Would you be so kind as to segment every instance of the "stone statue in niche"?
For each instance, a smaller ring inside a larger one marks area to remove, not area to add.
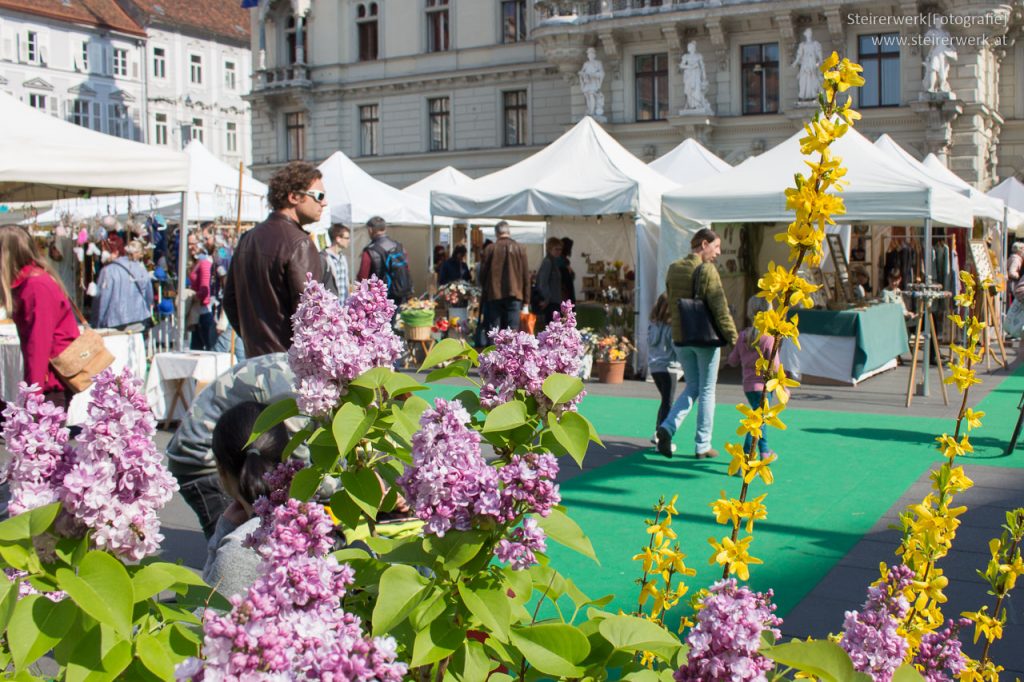
[[[587,59],[578,73],[580,88],[583,94],[588,115],[601,122],[605,122],[604,109],[604,96],[601,90],[605,74],[602,62],[597,59],[595,48],[591,47],[586,50]]]
[[[706,97],[706,92],[708,88],[708,84],[703,57],[697,50],[696,42],[692,41],[687,44],[687,51],[682,55],[679,65],[683,78],[684,107],[681,113],[695,112],[704,113],[712,113],[712,108]]]
[[[813,29],[807,28],[804,32],[804,40],[799,44],[792,67],[799,67],[798,76],[798,101],[809,101],[816,100],[820,89],[821,75],[819,68],[822,62],[822,51],[821,44],[813,38]]]
[[[958,55],[953,45],[950,33],[943,28],[944,21],[939,16],[936,24],[929,28],[924,37],[924,45],[929,46],[929,51],[924,63],[924,71],[923,86],[925,91],[931,93],[947,93],[952,95],[948,79],[950,67],[949,60],[956,60]]]

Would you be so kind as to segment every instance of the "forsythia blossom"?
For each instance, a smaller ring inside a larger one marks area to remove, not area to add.
[[[344,306],[308,274],[307,283],[291,322],[294,330],[292,344],[288,352],[289,363],[296,376],[296,400],[300,410],[306,414],[320,416],[328,414],[346,392],[348,383],[364,372],[374,367],[390,367],[401,354],[403,345],[391,326],[396,306],[388,299],[386,285],[375,277],[359,283]]]

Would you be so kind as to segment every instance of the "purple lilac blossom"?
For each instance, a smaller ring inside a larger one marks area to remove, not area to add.
[[[3,571],[7,579],[12,582],[21,579],[18,585],[18,601],[30,595],[40,594],[54,602],[58,602],[64,600],[67,596],[65,592],[57,590],[48,592],[40,592],[26,579],[29,575],[26,571],[10,568],[4,568]]]
[[[296,400],[301,412],[313,416],[327,416],[346,393],[349,382],[372,367],[391,367],[401,353],[404,345],[391,327],[396,306],[387,298],[387,286],[376,277],[360,282],[344,306],[308,274],[307,283],[293,318],[293,341],[288,353],[289,364],[296,375]]]
[[[922,638],[918,651],[913,660],[914,664],[920,666],[919,670],[927,682],[943,682],[957,678],[966,666],[966,659],[961,650],[960,630],[969,626],[971,622],[968,618],[961,618],[955,621],[950,619],[942,630],[926,634]]]
[[[417,517],[425,522],[424,532],[441,536],[450,530],[470,530],[474,517],[485,516],[498,517],[500,508],[497,471],[483,459],[480,450],[480,435],[466,426],[471,419],[459,400],[448,401],[438,398],[435,402],[435,408],[425,410],[420,419],[421,428],[412,438],[412,463],[397,481],[405,491],[407,502],[415,511]]]
[[[323,680],[329,682],[399,682],[407,671],[407,665],[395,661],[397,647],[391,637],[365,638],[360,618],[341,609],[340,600],[355,577],[352,569],[326,554],[332,545],[332,524],[322,506],[292,499],[272,509],[272,514],[263,518],[260,529],[261,575],[245,595],[231,597],[232,610],[222,616],[207,610],[204,626],[204,661],[189,659],[177,667],[175,679],[211,682],[215,680]]]
[[[525,570],[537,563],[535,553],[546,551],[546,535],[534,518],[528,517],[523,520],[522,525],[511,532],[508,538],[502,538],[497,545],[494,552],[495,556],[502,562],[509,563],[514,570]]]
[[[61,497],[61,484],[70,460],[69,432],[65,425],[66,414],[63,408],[54,405],[45,399],[40,388],[35,385],[29,386],[21,381],[17,399],[3,410],[4,424],[2,434],[11,457],[3,474],[3,480],[9,481],[10,494],[9,513],[14,515],[59,501]]]
[[[139,382],[127,368],[118,374],[109,368],[95,378],[86,422],[78,441],[74,462],[63,480],[64,509],[78,522],[90,528],[93,544],[130,560],[137,560],[157,551],[162,540],[158,512],[171,498],[178,485],[164,465],[152,439],[155,429],[155,421]]]
[[[845,612],[844,627],[840,644],[849,655],[856,670],[868,674],[877,682],[890,682],[894,673],[904,662],[909,646],[906,640],[898,631],[898,627],[909,611],[909,603],[903,592],[914,579],[913,570],[903,565],[897,565],[890,569],[884,581],[868,588],[868,597],[860,611]]]
[[[536,337],[524,332],[498,329],[490,333],[495,349],[481,357],[479,370],[483,385],[480,392],[481,405],[489,409],[513,399],[515,392],[521,390],[536,398],[543,407],[551,404],[542,391],[544,380],[554,373],[562,373],[575,376],[579,373],[583,355],[582,337],[576,327],[576,320],[571,302],[567,301],[562,304],[561,313],[556,312],[547,328]],[[582,391],[568,406],[572,410],[585,395]]]
[[[552,507],[561,502],[559,487],[555,482],[559,469],[558,461],[552,454],[528,452],[513,455],[509,463],[498,469],[498,477],[502,485],[500,511],[500,519],[505,522],[511,522],[523,511],[536,513],[544,517],[548,516]]]
[[[739,588],[734,578],[714,583],[697,614],[697,622],[688,635],[686,641],[690,648],[687,664],[674,673],[675,682],[705,682],[709,680],[729,680],[735,682],[766,681],[765,673],[774,666],[773,661],[759,654],[762,633],[767,630],[778,639],[782,620],[774,615],[775,605],[771,603],[773,592],[755,593],[744,586]]]

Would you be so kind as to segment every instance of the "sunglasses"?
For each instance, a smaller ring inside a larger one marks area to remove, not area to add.
[[[326,195],[327,194],[323,191],[306,190],[308,191],[299,192],[299,193],[310,197],[314,199],[318,203],[322,203]]]

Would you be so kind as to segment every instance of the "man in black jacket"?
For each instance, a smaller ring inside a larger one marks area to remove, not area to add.
[[[288,351],[292,340],[292,318],[305,285],[307,272],[318,282],[322,277],[321,261],[316,246],[302,227],[318,221],[326,204],[326,197],[320,171],[310,163],[294,161],[276,173],[269,182],[268,199],[273,211],[267,219],[242,236],[232,258],[224,292],[224,307],[230,323],[242,338],[248,357]]]

